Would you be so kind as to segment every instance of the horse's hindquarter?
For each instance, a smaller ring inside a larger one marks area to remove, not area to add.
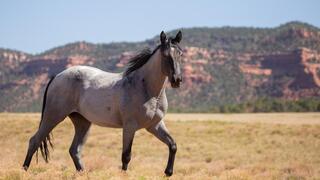
[[[93,123],[101,126],[112,127],[122,127],[122,122],[119,115],[118,103],[119,101],[119,88],[120,88],[118,83],[121,78],[121,74],[109,73],[101,71],[99,72],[92,72],[87,76],[83,77],[82,82],[82,91],[79,97],[79,105],[78,112],[86,118]]]

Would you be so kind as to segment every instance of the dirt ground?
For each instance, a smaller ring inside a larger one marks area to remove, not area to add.
[[[278,114],[168,114],[166,121],[167,126],[177,143],[178,148],[173,176],[169,179],[320,179],[320,113],[282,113]],[[72,124],[68,118],[53,130],[55,148],[51,152],[51,160],[47,165],[39,154],[39,160],[37,164],[35,155],[28,172],[23,171],[21,167],[26,153],[29,138],[34,134],[38,127],[40,114],[28,114],[0,113],[0,179],[166,179],[163,172],[166,164],[168,153],[167,147],[145,130],[138,131],[133,142],[132,153],[132,158],[127,172],[121,171],[121,151],[122,147],[121,140],[122,133],[121,129],[116,129],[93,126],[86,144],[82,153],[86,171],[81,173],[76,173],[68,151],[74,132]]]

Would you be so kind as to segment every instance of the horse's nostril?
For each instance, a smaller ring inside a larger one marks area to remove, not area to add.
[[[182,77],[179,75],[174,75],[173,78],[174,81],[178,83],[182,82]]]

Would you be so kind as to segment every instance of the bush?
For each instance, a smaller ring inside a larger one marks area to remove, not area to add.
[[[320,99],[311,99],[291,100],[287,100],[272,98],[262,98],[255,101],[253,101],[237,104],[230,104],[218,106],[211,107],[212,111],[210,112],[219,113],[235,113],[256,112],[320,112]]]

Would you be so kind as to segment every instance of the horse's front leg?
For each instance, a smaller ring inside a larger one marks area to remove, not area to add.
[[[171,176],[173,173],[173,168],[174,164],[175,156],[177,149],[177,148],[176,144],[174,140],[170,135],[163,121],[163,120],[157,124],[151,127],[147,128],[147,132],[148,131],[154,135],[160,140],[166,144],[169,148],[169,156],[166,169],[165,168],[165,173],[167,176]]]
[[[134,135],[136,131],[137,130],[136,125],[128,123],[123,126],[123,142],[122,159],[122,170],[127,170],[128,164],[130,162],[131,158],[131,149],[134,136]]]

